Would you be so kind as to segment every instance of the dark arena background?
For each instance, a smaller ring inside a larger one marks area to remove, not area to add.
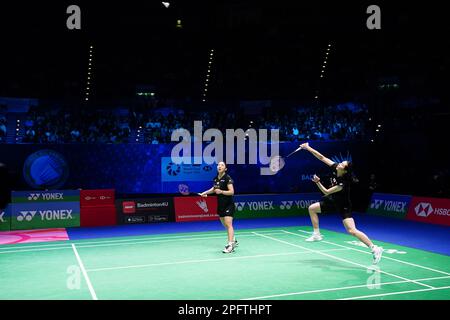
[[[441,3],[382,2],[174,1],[137,2],[63,1],[52,3],[42,1],[0,4],[0,300],[164,300],[171,316],[272,318],[287,306],[297,308],[302,300],[450,300],[450,155],[447,142],[450,117],[448,95],[449,55],[447,51],[446,11]]]

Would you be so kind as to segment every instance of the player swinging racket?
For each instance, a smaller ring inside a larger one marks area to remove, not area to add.
[[[320,241],[324,237],[320,234],[318,213],[327,213],[340,212],[345,227],[348,233],[357,238],[372,250],[373,258],[373,263],[377,264],[381,259],[383,248],[378,246],[374,245],[367,235],[357,229],[353,218],[352,217],[350,194],[350,186],[352,179],[352,163],[348,161],[344,161],[340,163],[335,163],[308,145],[308,142],[301,145],[302,149],[309,151],[315,157],[331,167],[332,171],[331,187],[328,189],[321,185],[320,178],[314,175],[313,180],[324,195],[321,201],[310,205],[308,209],[311,220],[314,230],[312,236],[306,239],[306,241]]]
[[[218,195],[218,212],[222,225],[227,229],[228,239],[228,243],[222,253],[229,253],[233,252],[238,243],[234,235],[233,218],[235,210],[235,206],[233,198],[234,193],[233,180],[226,172],[227,168],[225,162],[219,162],[217,166],[218,175],[213,179],[214,183],[213,187],[210,189],[199,194],[203,197],[207,197],[208,194],[214,193]]]

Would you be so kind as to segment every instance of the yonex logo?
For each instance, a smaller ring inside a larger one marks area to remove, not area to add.
[[[28,197],[28,199],[29,201],[34,200],[38,200],[40,195],[41,194],[30,194]]]
[[[381,200],[375,199],[374,202],[371,203],[371,208],[374,209],[379,209],[379,208],[383,202],[385,200]]]
[[[40,194],[31,194],[28,196],[28,200],[30,201],[34,200],[35,201],[39,199],[40,198],[42,198],[42,200],[63,200],[64,198],[63,193],[44,193]]]
[[[235,203],[236,206],[238,211],[242,211],[243,210],[245,206],[245,202],[239,202]]]
[[[433,211],[433,209],[430,203],[420,202],[415,208],[415,212],[417,216],[422,217],[428,217]]]
[[[5,213],[6,212],[1,212],[0,215],[0,222],[5,222],[3,218],[3,217]]]
[[[29,211],[20,211],[20,213],[17,217],[17,221],[21,222],[25,220],[26,221],[32,221],[38,211],[42,221],[47,220],[62,220],[73,219],[72,214],[73,210],[69,210],[63,209],[61,210],[51,210]]]
[[[201,201],[197,201],[196,203],[206,214],[208,211],[208,209],[207,204],[205,200],[199,200]]]
[[[285,210],[284,209],[288,210],[292,207],[293,201],[282,201],[280,207],[281,210]]]
[[[27,221],[31,221],[34,217],[37,212],[38,211],[20,211],[20,215],[17,216],[17,221],[21,222],[21,221],[25,220]]]

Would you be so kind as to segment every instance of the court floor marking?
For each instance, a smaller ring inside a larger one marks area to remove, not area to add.
[[[272,254],[268,254],[245,256],[229,257],[209,259],[194,260],[190,260],[170,262],[157,263],[140,265],[135,265],[114,267],[98,268],[92,269],[88,269],[85,271],[90,272],[105,271],[114,270],[134,268],[143,268],[148,267],[168,265],[187,264],[191,263],[212,262],[221,261],[226,260],[224,261],[239,259],[247,259],[265,257],[280,256],[295,255],[299,254],[312,253],[308,251],[297,251],[299,252],[276,253]],[[327,249],[326,251],[345,251],[349,249]]]
[[[306,250],[310,250],[319,254],[322,255],[329,257],[333,259],[359,266],[367,270],[368,267],[358,263],[331,255],[324,253],[298,245],[282,240],[270,237],[265,235],[259,234],[255,232],[255,234],[257,234],[263,237],[282,243],[300,248]],[[399,276],[382,270],[379,270],[379,272],[394,277],[416,283],[417,284],[430,288],[435,288],[432,286],[428,285],[418,282],[414,280]]]
[[[103,247],[108,246],[129,245],[151,243],[172,242],[181,240],[186,241],[203,240],[212,239],[216,239],[225,238],[222,236],[217,236],[213,237],[202,237],[182,238],[158,240],[144,240],[140,241],[123,243],[123,242],[116,243],[113,241],[107,243],[102,241],[100,244],[84,245],[81,243],[77,243],[78,248]],[[27,250],[29,249],[20,249],[14,250],[0,251],[0,254],[11,253],[24,252],[45,251],[49,250],[70,249],[69,243],[64,246],[59,246],[51,248],[33,249]],[[240,237],[253,237],[253,234],[246,234],[244,235],[240,235]],[[265,234],[273,235],[284,234],[280,232],[275,232],[273,233],[267,233]]]
[[[58,247],[48,248],[38,249],[38,248],[27,250],[11,250],[0,252],[0,254],[16,253],[21,252],[34,252],[43,251],[58,250],[67,249],[71,249],[71,245],[70,247],[68,243],[66,246],[62,247],[63,246]]]
[[[213,236],[225,235],[225,231],[221,232],[213,232],[205,234],[197,234],[178,236],[163,237],[159,237],[159,235],[149,235],[143,236],[139,238],[110,240],[104,241],[98,240],[100,241],[96,241],[80,242],[85,239],[79,239],[78,245],[91,244],[116,243],[123,242],[142,241],[146,241],[151,240],[150,238],[154,237],[158,239],[158,240],[163,239],[170,239],[187,238],[202,237],[210,235]],[[31,248],[53,247],[62,246],[67,246],[68,244],[67,242],[58,241],[58,242],[53,244],[33,245],[28,246],[26,245],[20,247],[26,249]],[[252,235],[252,232],[236,232],[236,236],[243,236]],[[0,244],[0,250],[17,250],[17,247],[7,247],[3,248]],[[265,230],[269,233],[273,233],[282,232],[281,228],[280,230]],[[71,242],[75,240],[69,240],[69,245]]]
[[[87,284],[88,288],[93,300],[98,300],[97,296],[92,285],[88,275],[81,259],[76,248],[75,244],[72,244],[72,247],[82,272]]]
[[[421,265],[416,264],[397,259],[383,255],[383,259],[393,260],[394,261],[412,266],[421,268],[435,272],[447,275],[450,275],[450,273],[435,269]],[[334,245],[337,246],[350,249],[351,250],[360,252],[371,255],[371,252],[369,252],[343,245],[342,245],[328,241],[323,240],[319,242],[321,242]],[[283,231],[283,232],[305,238],[307,238],[307,236],[305,236],[287,231]],[[306,233],[309,233],[307,232],[302,230],[298,230],[298,231]]]
[[[396,284],[409,283],[411,282],[406,280],[400,280],[402,281],[383,282],[375,284],[367,284],[343,287],[330,288],[306,291],[295,292],[264,296],[256,297],[241,299],[239,300],[252,300],[265,299],[279,297],[308,294],[314,293],[318,293],[336,291],[352,289],[361,288],[365,287],[370,289],[375,287],[379,285],[383,286]],[[444,279],[450,279],[450,276],[443,276],[441,277],[435,277],[429,278],[415,279],[415,281],[426,281]]]
[[[351,300],[369,298],[385,296],[396,295],[411,293],[417,292],[432,291],[441,290],[450,289],[450,286],[444,286],[446,287],[431,288],[425,289],[421,289],[405,291],[389,293],[379,294],[362,296],[354,297],[339,299],[337,300]]]

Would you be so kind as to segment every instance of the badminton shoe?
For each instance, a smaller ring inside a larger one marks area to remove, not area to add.
[[[383,248],[378,246],[374,246],[372,250],[373,258],[373,264],[378,264],[382,257],[383,249]]]
[[[222,252],[225,253],[232,253],[234,250],[234,248],[232,244],[227,244],[229,245],[226,245]]]
[[[323,236],[320,234],[313,234],[312,236],[306,239],[305,240],[305,241],[310,242],[319,241],[323,240]]]
[[[234,248],[238,247],[239,244],[236,238],[235,238],[233,242],[233,246]]]

